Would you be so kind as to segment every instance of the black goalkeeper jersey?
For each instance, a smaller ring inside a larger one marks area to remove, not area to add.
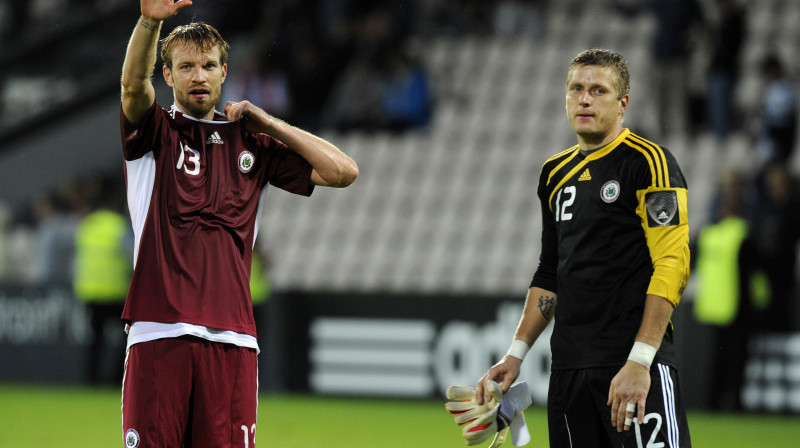
[[[620,366],[625,363],[641,323],[647,294],[659,295],[677,306],[689,275],[687,196],[686,183],[675,159],[669,151],[638,136],[625,129],[613,142],[588,154],[582,152],[575,146],[552,157],[544,164],[540,177],[538,191],[543,217],[542,248],[539,265],[531,284],[556,293],[558,298],[551,341],[552,370]],[[655,360],[675,367],[671,324]]]

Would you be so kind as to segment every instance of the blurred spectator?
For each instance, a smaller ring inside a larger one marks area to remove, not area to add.
[[[383,112],[386,118],[388,128],[395,131],[403,131],[411,129],[424,127],[429,123],[432,111],[432,101],[428,76],[421,62],[413,58],[400,48],[396,48],[389,54],[388,73],[387,81],[383,94]]]
[[[740,173],[734,172],[724,179],[718,190],[721,200],[722,215],[720,220],[705,227],[699,232],[693,254],[697,287],[694,304],[694,315],[697,320],[713,329],[715,341],[712,356],[711,405],[714,409],[741,410],[741,389],[743,385],[749,335],[758,330],[754,300],[762,305],[765,292],[754,287],[763,284],[763,273],[759,271],[757,252],[749,235],[749,225],[743,216],[747,182]]]
[[[291,117],[292,123],[312,132],[321,128],[323,119],[323,112],[329,97],[332,93],[335,80],[340,72],[337,64],[330,62],[326,53],[327,48],[310,41],[298,40],[293,47],[289,70],[289,81],[293,107]]]
[[[9,276],[10,265],[12,264],[11,256],[12,256],[9,240],[9,235],[11,220],[11,213],[9,207],[4,203],[0,201],[0,282],[5,281]]]
[[[541,34],[540,0],[502,0],[495,6],[493,22],[495,31],[502,35],[520,35],[530,37],[537,37]]]
[[[385,86],[381,73],[380,61],[375,57],[360,56],[351,62],[339,78],[333,89],[323,116],[323,126],[333,128],[340,131],[347,131],[357,129],[375,130],[381,127],[385,122],[382,111],[383,93]]]
[[[227,77],[224,86],[222,105],[229,101],[239,102],[243,99],[247,99],[274,116],[291,117],[292,104],[287,74],[281,67],[270,65],[264,52],[257,48],[247,57],[242,71],[232,73]]]
[[[393,49],[397,41],[397,36],[390,10],[377,3],[352,19],[355,29],[351,51],[352,56],[334,84],[323,115],[323,126],[343,131],[354,129],[376,130],[387,122],[382,111],[383,94],[386,84],[384,74],[387,60],[385,54]]]
[[[731,130],[735,125],[736,118],[735,107],[733,100],[740,73],[740,59],[745,36],[745,10],[734,0],[714,0],[716,9],[711,16],[710,24],[708,28],[711,52],[711,57],[708,75],[708,95],[706,108],[708,122],[718,141],[723,142],[727,139]]]
[[[359,31],[353,47],[353,57],[337,80],[329,97],[323,117],[323,125],[342,131],[357,129],[372,131],[382,129],[401,131],[426,125],[430,119],[431,109],[431,99],[427,74],[420,60],[413,58],[407,50],[407,40],[402,25],[393,21],[392,8],[379,4],[370,8],[356,21]]]
[[[652,13],[657,23],[652,43],[652,54],[654,69],[650,71],[652,90],[655,94],[656,121],[662,127],[655,130],[658,139],[662,139],[671,135],[683,135],[689,131],[690,94],[689,83],[689,62],[694,48],[693,44],[696,31],[704,26],[703,12],[697,0],[642,0],[638,1],[616,0],[616,6],[621,13],[629,15],[646,11]]]
[[[759,71],[764,88],[757,124],[757,149],[760,160],[766,164],[773,162],[784,163],[789,161],[796,146],[798,101],[794,82],[787,75],[780,59],[775,54],[767,54],[760,64]]]
[[[259,25],[250,38],[254,45],[253,57],[260,58],[259,69],[266,69],[273,88],[279,89],[272,98],[279,101],[285,81],[287,109],[285,119],[295,125],[313,132],[320,129],[322,112],[338,74],[347,63],[354,34],[346,7],[348,2],[344,0],[332,2],[316,2],[312,0],[284,0],[284,1],[262,3]],[[330,17],[319,15],[330,12]]]
[[[104,200],[98,207],[81,220],[75,236],[75,276],[73,287],[76,298],[86,305],[91,325],[91,339],[86,364],[87,378],[90,384],[98,384],[109,378],[101,373],[102,359],[112,359],[111,379],[114,384],[122,381],[125,352],[125,333],[120,322],[133,270],[133,235],[130,222],[118,207],[114,206],[115,199],[125,195],[117,189],[107,189],[103,195]],[[111,323],[116,330],[116,339],[120,342],[111,347],[115,356],[108,356],[104,349],[107,341],[106,330],[106,323]]]
[[[7,0],[5,7],[4,22],[0,28],[0,42],[4,43],[9,42],[16,38],[18,38],[26,33],[30,17],[32,0]]]
[[[267,328],[268,323],[266,303],[270,296],[271,290],[271,285],[269,277],[269,267],[270,261],[265,250],[258,246],[253,249],[253,257],[251,265],[250,289],[254,315],[257,328]],[[267,344],[266,336],[267,330],[259,331],[257,337],[259,346],[263,351]]]
[[[73,273],[74,239],[77,218],[64,197],[60,193],[51,192],[35,198],[32,208],[35,225],[34,229],[36,246],[33,253],[31,268],[31,281],[40,284],[48,284],[71,285]]]
[[[494,1],[484,0],[428,0],[419,2],[419,19],[420,29],[416,31],[421,34],[430,32],[450,34],[458,36],[469,34],[487,34],[495,31],[494,27],[497,23],[486,19],[498,12],[505,13],[498,10],[501,5],[497,5]]]
[[[82,219],[78,225],[75,237],[75,272],[73,286],[75,297],[85,305],[90,318],[91,338],[86,364],[87,378],[90,384],[98,384],[109,378],[114,383],[121,382],[124,364],[125,342],[125,334],[120,320],[131,280],[133,257],[133,236],[130,222],[119,206],[119,198],[125,198],[123,191],[110,183],[105,183],[97,207]],[[106,323],[111,323],[116,329],[117,344],[110,347],[115,355],[108,356],[105,349],[107,339],[106,330]],[[111,379],[102,373],[103,358],[112,360]]]
[[[752,232],[754,243],[757,248],[770,284],[771,298],[768,312],[771,330],[779,332],[794,330],[794,314],[799,311],[796,297],[796,277],[798,244],[800,240],[800,194],[798,194],[798,183],[784,163],[773,163],[766,167],[756,179],[757,197],[752,214]]]

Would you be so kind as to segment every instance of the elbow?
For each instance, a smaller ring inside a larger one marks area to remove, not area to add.
[[[311,182],[316,185],[334,188],[344,188],[349,186],[356,180],[359,175],[359,171],[355,162],[347,156],[339,160],[335,163],[318,168],[312,168]]]
[[[357,164],[351,160],[342,170],[337,186],[341,188],[346,187],[350,185],[358,178],[359,174],[359,170]]]
[[[347,187],[358,179],[358,165],[356,165],[356,162],[351,162],[345,171],[344,175],[342,177],[342,187]]]
[[[330,186],[337,188],[344,188],[350,186],[358,177],[358,168],[354,163],[352,167],[348,166],[348,167],[342,169],[339,173],[338,180]]]

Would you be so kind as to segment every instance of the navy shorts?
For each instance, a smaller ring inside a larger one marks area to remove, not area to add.
[[[255,446],[255,438],[257,407],[257,354],[255,350],[224,343],[217,343],[189,336],[138,343],[130,347],[125,364],[122,406],[124,448],[131,448],[223,448],[251,448]]]
[[[651,387],[646,401],[645,414],[642,425],[635,422],[628,431],[618,432],[611,424],[610,408],[607,404],[610,385],[619,368],[601,368],[555,371],[551,372],[548,399],[548,420],[550,448],[624,448],[638,447],[691,448],[688,424],[678,383],[677,369],[661,364],[654,364],[651,368]]]

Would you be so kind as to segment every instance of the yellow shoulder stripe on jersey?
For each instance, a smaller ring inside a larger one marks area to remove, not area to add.
[[[668,168],[664,152],[661,147],[635,134],[630,134],[627,143],[634,148],[646,156],[650,164],[653,177],[652,186],[659,187],[670,188]]]
[[[629,129],[625,129],[618,137],[604,147],[590,154],[567,173],[552,190],[548,200],[551,210],[553,197],[561,186],[583,169],[585,165],[592,161],[596,160],[603,157],[608,154],[620,144],[630,133]],[[564,161],[551,171],[548,178],[548,184],[556,172],[560,170],[567,162],[580,152],[575,150],[575,154],[568,159]]]
[[[565,157],[549,174],[547,182],[549,186],[550,181],[555,173],[557,172],[567,163],[579,153],[578,145],[576,145],[555,155],[549,158],[545,163],[545,165],[550,162],[562,157],[569,155],[569,157]]]

